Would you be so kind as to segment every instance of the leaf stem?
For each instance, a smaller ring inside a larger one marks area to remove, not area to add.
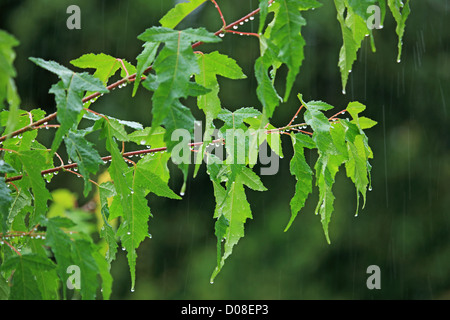
[[[211,2],[213,2],[215,6],[215,7],[217,10],[223,23],[223,29],[225,29],[227,25],[221,10],[218,4],[215,0],[211,0]]]
[[[1,240],[6,244],[14,251],[20,256],[22,256],[22,254],[13,246],[7,241],[5,240]]]

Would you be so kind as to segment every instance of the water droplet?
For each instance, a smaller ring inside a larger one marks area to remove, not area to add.
[[[252,16],[248,19],[253,20],[255,19],[254,16]]]
[[[211,280],[210,283],[211,284],[213,284],[215,282]]]
[[[234,24],[233,29],[238,29],[238,27],[239,26],[235,25]]]
[[[248,19],[243,20],[246,22],[247,22],[250,20]]]
[[[369,186],[368,190],[371,191],[372,191],[372,186]]]
[[[184,192],[180,192],[180,196],[184,196],[186,194]]]
[[[131,232],[127,232],[127,235],[131,235]]]
[[[224,33],[220,33],[219,36],[220,37],[222,38],[226,35]]]
[[[398,58],[397,63],[400,63],[401,61],[401,59],[399,59]]]
[[[346,94],[346,90],[344,88],[342,91],[342,94],[346,95],[344,94]]]
[[[241,21],[239,24],[242,25],[245,23]]]
[[[70,159],[68,159],[68,164],[72,164],[72,160]]]
[[[125,247],[122,247],[122,250],[125,251],[126,250]]]

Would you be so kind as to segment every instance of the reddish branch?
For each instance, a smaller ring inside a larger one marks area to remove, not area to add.
[[[52,174],[56,172],[63,171],[67,171],[76,175],[81,176],[80,174],[71,170],[78,167],[78,163],[67,164],[41,171],[41,175]],[[167,147],[159,147],[161,148],[156,148],[140,150],[122,153],[122,157],[127,157],[138,156],[152,153],[163,152],[167,151]],[[17,175],[19,176],[10,177],[5,179],[5,182],[10,182],[20,180],[23,178],[23,175]],[[105,157],[100,158],[105,162],[111,161],[113,157],[109,156],[105,156]],[[203,142],[189,143],[189,147],[197,146],[203,144]],[[218,139],[211,142],[212,143],[217,143],[222,141],[222,139]]]

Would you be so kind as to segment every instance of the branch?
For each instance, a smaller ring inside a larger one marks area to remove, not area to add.
[[[49,169],[41,171],[41,175],[51,174],[56,172],[63,171],[68,171],[81,177],[81,175],[71,170],[78,167],[78,163],[70,163],[72,164],[63,165]],[[167,149],[167,147],[156,148],[148,149],[126,152],[122,154],[123,157],[127,157],[138,156],[152,153],[161,152],[165,152]],[[6,183],[23,179],[23,175],[18,175],[4,179]],[[101,158],[105,163],[112,160],[112,156],[106,156]],[[197,146],[203,144],[202,142],[189,143],[189,147]],[[218,139],[211,142],[212,143],[222,142],[222,139]]]

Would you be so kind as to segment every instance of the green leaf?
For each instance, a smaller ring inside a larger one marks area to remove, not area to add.
[[[124,212],[131,212],[131,201],[130,197],[131,193],[130,187],[125,176],[125,174],[129,169],[118,148],[117,141],[116,143],[115,135],[117,132],[114,128],[111,121],[103,121],[102,137],[106,137],[106,148],[111,155],[111,163],[108,169],[109,172],[117,193],[117,196],[120,200]]]
[[[123,246],[127,251],[127,257],[130,270],[132,284],[131,286],[133,291],[135,284],[135,270],[137,255],[136,250],[142,241],[149,236],[148,231],[148,220],[151,215],[150,210],[147,204],[146,195],[150,192],[154,192],[155,194],[172,198],[180,198],[167,187],[166,168],[167,157],[164,163],[161,159],[153,161],[145,161],[142,159],[135,168],[129,168],[124,161],[113,136],[113,131],[110,124],[105,121],[103,125],[103,134],[106,138],[106,146],[112,157],[112,159],[109,171],[115,187],[117,194],[114,198],[113,203],[109,209],[110,213],[109,219],[113,219],[119,216],[123,218],[116,235],[120,238]],[[131,134],[132,141],[137,139],[146,143],[151,142],[149,134],[150,128],[138,132],[142,135]]]
[[[238,177],[238,179],[241,183],[245,185],[251,189],[257,191],[266,191],[267,189],[263,184],[261,181],[259,176],[253,171],[247,167],[243,167],[242,171]]]
[[[60,281],[58,275],[56,271],[56,265],[53,265],[53,268],[49,269],[43,268],[38,269],[33,272],[40,291],[42,296],[42,300],[57,300],[59,297],[59,291]],[[46,257],[48,255],[48,251],[45,247],[44,240],[33,239],[35,240],[30,242],[31,252],[42,257]]]
[[[267,73],[270,66],[274,66],[272,72],[275,72],[280,66],[280,64],[284,64],[288,67],[288,72],[286,80],[285,92],[283,100],[286,101],[289,97],[291,89],[298,74],[304,58],[304,48],[305,42],[300,29],[307,24],[300,11],[316,8],[322,5],[316,1],[288,0],[283,0],[274,2],[269,10],[274,12],[274,18],[266,30],[264,35],[260,37],[261,43],[261,56],[266,58],[259,58],[255,66],[255,73],[260,85],[259,96],[266,94],[269,100],[259,98],[263,104],[266,102],[270,109],[274,109],[275,96],[273,91],[270,87],[267,77]],[[259,27],[259,31],[262,32],[262,22],[268,14],[265,8],[262,13],[262,20]],[[265,6],[267,1],[262,1],[259,6]],[[273,111],[268,113],[269,118]]]
[[[377,122],[369,118],[365,117],[359,117],[358,119],[359,125],[361,128],[362,129],[368,129],[376,125],[377,123]]]
[[[344,160],[343,157],[334,155],[320,154],[315,166],[316,178],[316,184],[319,188],[319,200],[315,212],[316,214],[320,214],[322,226],[327,242],[330,243],[329,228],[332,213],[334,210],[334,195],[332,191],[332,187],[335,181],[335,176],[340,166]]]
[[[177,100],[173,104],[169,110],[167,115],[162,123],[165,127],[166,131],[165,136],[165,140],[168,152],[171,152],[174,146],[180,143],[172,140],[172,133],[177,129],[184,129],[188,131],[192,136],[194,125],[195,119],[190,109],[184,106]]]
[[[54,94],[57,107],[57,119],[60,124],[60,126],[56,132],[55,137],[52,143],[52,151],[56,151],[61,143],[65,134],[73,127],[77,125],[79,121],[79,115],[83,109],[82,98],[81,94],[71,90],[66,91],[62,82],[58,82],[57,84],[53,85],[49,92]]]
[[[6,135],[12,132],[17,122],[20,100],[15,83],[13,79],[16,75],[16,71],[13,65],[16,56],[13,48],[19,44],[19,42],[16,38],[4,31],[0,29],[0,111],[5,107],[4,103],[5,99],[9,107],[9,116],[5,130],[3,134]]]
[[[358,15],[365,20],[366,22],[370,15],[370,11],[369,14],[367,11],[369,6],[378,4],[378,0],[348,0],[348,6],[352,8],[352,11]]]
[[[102,281],[102,285],[101,289],[104,301],[105,300],[109,300],[110,297],[112,292],[112,288],[113,280],[112,276],[110,272],[110,265],[105,259],[98,251],[94,250],[93,249],[92,255],[99,270],[99,273],[101,277]]]
[[[244,107],[232,112],[224,108],[218,115],[219,119],[225,122],[225,128],[239,128],[243,123],[245,119],[259,117],[261,114],[261,112],[251,107]]]
[[[306,22],[300,13],[301,1],[297,0],[281,0],[277,17],[270,33],[272,42],[280,48],[278,59],[282,62],[286,64],[289,70],[287,75],[284,102],[288,99],[292,87],[301,65],[304,58],[303,47],[304,49],[305,42],[301,34],[301,27],[307,24]]]
[[[239,66],[234,59],[231,58],[216,51],[206,54],[197,54],[200,73],[194,77],[197,83],[206,88],[211,90],[208,94],[200,95],[197,99],[199,109],[203,110],[206,116],[207,121],[216,118],[221,109],[221,104],[218,96],[219,90],[219,84],[217,79],[217,75],[231,79],[245,79],[246,77]],[[206,128],[210,127],[207,122]]]
[[[88,91],[93,91],[101,93],[105,93],[109,92],[105,87],[101,81],[93,76],[87,73],[76,73],[69,69],[61,65],[54,61],[48,61],[38,58],[30,57],[29,59],[36,64],[41,67],[57,75],[62,81],[65,89],[70,89],[77,92]]]
[[[159,20],[162,27],[170,28],[172,29],[176,27],[181,21],[193,11],[202,5],[207,0],[190,0],[190,1],[178,3],[175,7],[168,11],[164,17]]]
[[[74,223],[66,218],[54,217],[55,218],[41,220],[41,224],[46,227],[46,235],[45,244],[49,246],[55,258],[57,265],[57,272],[63,284],[63,296],[66,297],[66,282],[69,276],[67,272],[67,268],[72,265],[75,265],[79,262],[73,260],[72,249],[72,241],[70,238],[61,228],[73,227]]]
[[[89,241],[85,240],[77,240],[73,241],[72,250],[72,258],[75,263],[76,261],[76,266],[79,267],[80,273],[80,289],[81,295],[83,300],[94,300],[96,296],[96,293],[98,285],[97,275],[99,272],[98,267],[96,261],[93,257],[93,250],[95,247]]]
[[[220,265],[222,256],[222,241],[226,235],[227,230],[229,226],[229,222],[225,217],[224,215],[220,215],[220,217],[216,220],[215,227],[215,235],[217,239],[217,265]]]
[[[104,163],[101,158],[96,149],[94,149],[93,144],[86,140],[85,135],[70,131],[69,132],[65,139],[65,142],[68,156],[77,163],[80,173],[83,177],[84,181],[84,195],[86,196],[90,191],[92,187],[91,183],[89,180],[91,174],[96,174],[99,168],[99,165]]]
[[[0,177],[0,230],[4,233],[8,231],[8,229],[7,222],[9,213],[9,209],[13,200],[14,199],[10,196],[11,192],[8,186],[6,185],[4,177]]]
[[[176,49],[187,45],[199,41],[207,43],[211,43],[220,42],[221,39],[203,28],[199,28],[195,29],[191,28],[179,31],[164,27],[153,27],[148,29],[138,36],[138,39],[143,41],[150,42],[163,42],[172,49]]]
[[[396,31],[398,38],[398,51],[397,62],[401,62],[402,48],[402,41],[405,30],[406,21],[411,11],[410,8],[410,0],[406,0],[404,5],[402,0],[388,0],[388,5],[392,13],[397,25]]]
[[[109,92],[99,79],[87,73],[76,73],[65,67],[53,61],[48,61],[38,58],[29,58],[37,65],[57,75],[62,80],[53,86],[49,92],[55,94],[55,100],[57,104],[57,121],[61,124],[56,133],[51,146],[52,152],[56,152],[64,136],[71,128],[76,126],[81,119],[80,113],[83,109],[82,96],[85,91],[89,91],[103,93]]]
[[[4,161],[5,160],[0,159],[0,173],[15,173],[16,171],[12,166]]]
[[[261,34],[264,28],[265,23],[267,18],[268,12],[268,10],[269,0],[259,0],[260,18],[258,30],[258,33]]]
[[[353,65],[357,58],[357,52],[361,46],[362,40],[364,39],[365,35],[370,33],[367,27],[365,20],[354,12],[351,6],[349,6],[346,0],[334,0],[337,11],[337,18],[340,24],[343,38],[343,44],[340,51],[338,65],[341,71],[342,87],[342,91],[345,95],[348,77]]]
[[[173,199],[181,199],[181,197],[174,193],[169,187],[166,181],[162,179],[156,174],[147,168],[148,162],[143,162],[139,161],[136,167],[136,171],[135,178],[136,179],[135,183],[143,188],[149,192],[151,192],[158,196]]]
[[[308,196],[312,191],[312,182],[313,172],[306,161],[304,154],[304,148],[314,148],[315,144],[311,138],[301,133],[293,135],[292,142],[294,150],[294,154],[290,163],[290,173],[295,176],[296,180],[295,192],[293,197],[290,202],[291,212],[291,217],[284,231],[288,230],[295,219],[298,213],[304,206]]]
[[[85,54],[78,58],[70,61],[70,63],[76,67],[85,69],[87,68],[91,68],[96,70],[93,75],[95,77],[101,80],[101,81],[105,86],[108,81],[121,67],[120,62],[115,58],[109,55],[102,53],[98,54],[88,53],[90,54]]]
[[[188,29],[181,31],[177,31],[161,27],[154,27],[147,30],[138,37],[140,40],[150,42],[164,42],[165,45],[154,62],[153,69],[157,74],[152,77],[148,77],[144,83],[149,90],[155,90],[152,99],[153,103],[152,112],[153,116],[152,123],[152,127],[156,127],[160,125],[169,114],[172,106],[178,99],[185,98],[193,94],[190,79],[191,75],[196,74],[200,72],[196,56],[194,54],[190,43],[199,41],[206,42],[219,42],[220,38],[208,32],[204,29]]]
[[[129,170],[126,174],[126,178],[129,183],[130,191],[124,197],[126,197],[128,202],[127,204],[128,210],[122,210],[122,214],[123,220],[117,232],[117,236],[120,237],[122,245],[127,251],[127,256],[131,277],[131,290],[134,290],[135,284],[135,271],[137,255],[136,251],[142,241],[149,236],[148,229],[148,221],[151,216],[150,208],[148,207],[146,197],[147,193],[145,189],[146,186],[141,184],[145,179],[141,177],[142,171],[133,170]]]
[[[108,199],[116,196],[116,192],[114,186],[112,182],[109,181],[104,183],[100,184],[99,190],[99,194],[101,207],[101,213],[103,220],[103,225],[100,231],[100,234],[103,239],[105,239],[108,249],[105,255],[106,261],[110,264],[115,258],[117,251],[118,246],[115,232],[112,226],[108,222],[110,214],[109,209]]]
[[[147,68],[151,65],[155,58],[159,44],[158,42],[145,42],[143,45],[144,49],[137,57],[136,79],[134,84],[132,96],[134,97],[140,82],[141,82],[141,78],[146,68]]]
[[[263,111],[266,117],[271,118],[275,109],[279,104],[282,99],[278,94],[274,86],[272,81],[269,76],[269,69],[272,65],[273,60],[270,59],[266,53],[255,61],[255,76],[258,83],[256,92],[259,100],[263,107]]]
[[[2,271],[10,271],[14,270],[13,281],[13,285],[11,288],[9,299],[12,300],[38,300],[42,299],[42,295],[39,289],[38,283],[34,275],[37,272],[44,270],[50,270],[55,268],[55,265],[46,257],[35,254],[24,254],[20,256],[12,256],[1,265]]]
[[[10,292],[10,288],[8,282],[4,279],[2,275],[0,273],[0,301],[9,299]]]
[[[330,152],[337,153],[337,151],[334,147],[332,138],[330,132],[331,127],[327,117],[322,112],[330,109],[334,107],[320,101],[312,101],[307,103],[302,100],[302,97],[299,93],[299,99],[302,103],[306,109],[304,116],[305,123],[310,126],[314,130],[312,138],[318,148],[319,152],[326,153]]]
[[[19,41],[13,36],[3,30],[0,30],[0,75],[1,83],[4,84],[8,81],[7,79],[11,77],[16,77],[16,72],[13,66],[13,62],[15,58],[15,54],[13,48],[19,45]],[[1,94],[0,97],[5,97],[5,91],[0,91]]]
[[[51,196],[49,192],[46,188],[46,184],[41,174],[41,170],[45,169],[47,165],[46,159],[42,155],[40,151],[34,150],[24,150],[17,154],[19,159],[22,164],[24,173],[26,176],[23,178],[32,190],[34,198],[34,214],[30,218],[30,224],[34,225],[47,213],[47,202]]]
[[[228,194],[221,209],[221,213],[228,223],[228,227],[222,218],[221,225],[216,228],[222,228],[226,227],[226,231],[216,232],[222,237],[220,240],[224,239],[224,252],[211,277],[210,281],[213,282],[215,278],[222,268],[227,258],[231,255],[233,248],[244,235],[244,225],[247,219],[252,217],[250,206],[247,200],[243,184],[237,181],[231,184]]]
[[[10,224],[12,225],[16,225],[18,221],[15,220],[16,216],[20,215],[21,212],[28,207],[31,206],[31,197],[30,193],[26,190],[22,188],[19,188],[19,192],[14,193],[12,196],[12,200],[7,217],[8,220],[14,222]]]
[[[166,152],[154,152],[156,153],[147,154],[144,158],[139,161],[139,166],[143,166],[145,163],[145,169],[150,171],[157,175],[162,180],[167,183],[170,177],[169,171],[167,163],[170,158],[170,153]],[[152,128],[147,127],[145,129],[131,133],[129,136],[130,140],[140,145],[146,145],[154,147],[165,147],[164,138],[166,134],[166,130],[162,127]],[[151,130],[154,133],[150,134]]]
[[[355,216],[359,215],[358,214],[359,204],[359,194],[363,195],[363,209],[366,201],[366,193],[367,187],[369,183],[367,162],[368,158],[364,145],[363,136],[358,134],[353,142],[348,141],[347,145],[348,149],[349,159],[345,164],[347,175],[352,180],[355,185],[357,192],[357,208]]]

